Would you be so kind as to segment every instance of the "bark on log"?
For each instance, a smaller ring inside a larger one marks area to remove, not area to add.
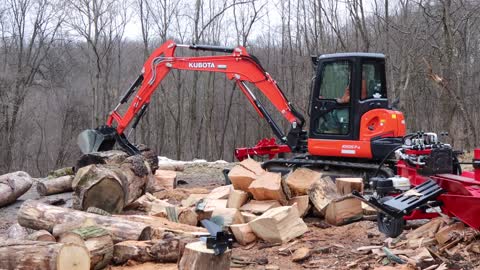
[[[24,227],[17,223],[15,223],[8,228],[6,234],[8,239],[17,240],[19,240],[26,239],[26,238],[29,234],[28,230]]]
[[[113,257],[113,243],[112,238],[109,234],[107,230],[97,226],[91,226],[73,230],[73,231],[62,234],[59,238],[59,243],[69,243],[78,245],[86,247],[89,252],[91,263],[89,268],[95,270],[102,269],[109,264]]]
[[[56,240],[54,236],[47,231],[45,230],[40,230],[31,234],[26,237],[27,240],[36,241],[55,242],[56,242]]]
[[[56,224],[71,222],[83,223],[86,219],[91,219],[100,226],[101,226],[108,230],[112,236],[114,242],[117,242],[129,240],[147,240],[151,239],[151,227],[142,223],[130,221],[117,216],[103,216],[70,209],[53,206],[45,204],[32,200],[27,200],[22,205],[18,212],[18,223],[25,227],[39,230],[43,229],[51,232]]]
[[[52,235],[57,238],[64,233],[69,232],[76,229],[98,225],[93,219],[89,218],[86,218],[82,220],[76,220],[72,222],[67,222],[54,225],[53,229],[52,230]]]
[[[88,250],[84,247],[71,244],[62,244],[54,242],[30,241],[25,240],[21,241],[17,240],[10,240],[0,244],[0,266],[3,269],[9,269],[28,270],[32,269],[45,270],[86,270],[90,269],[90,260]]]
[[[67,176],[63,176],[56,178],[48,179],[48,178],[41,182],[37,182],[37,191],[41,196],[45,196],[72,191],[72,184],[74,176],[72,175],[65,175]]]
[[[134,201],[144,193],[147,183],[151,175],[147,164],[141,155],[137,155],[126,158],[121,164],[113,165],[91,165],[81,168],[76,175],[73,181],[72,186],[74,190],[73,203],[73,208],[78,209],[85,210],[91,207],[99,208],[111,213],[119,213],[126,206]]]
[[[178,265],[178,270],[213,270],[211,269],[220,270],[226,270],[230,269],[231,250],[227,250],[223,254],[216,256],[214,253],[213,249],[207,249],[206,244],[200,241],[187,244]]]
[[[181,250],[183,250],[185,244],[190,242],[197,241],[193,238],[183,238],[175,237],[168,233],[167,236],[160,240],[140,241],[128,241],[117,243],[114,247],[114,255],[113,260],[115,264],[122,264],[130,260],[143,263],[146,262],[158,262],[163,263],[172,262],[176,262],[180,259]]]
[[[16,199],[22,195],[29,190],[32,184],[32,180],[29,174],[25,172],[21,171],[5,174],[0,176],[0,207],[10,204],[16,201]]]

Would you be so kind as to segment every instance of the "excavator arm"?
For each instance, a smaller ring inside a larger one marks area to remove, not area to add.
[[[106,125],[93,130],[84,131],[79,137],[79,145],[84,153],[107,150],[112,148],[116,141],[130,154],[138,154],[138,149],[128,142],[124,133],[129,126],[134,129],[147,109],[153,94],[167,74],[173,69],[184,70],[224,73],[228,79],[234,81],[256,110],[260,117],[265,118],[276,136],[283,144],[287,144],[292,151],[300,151],[305,148],[302,144],[305,133],[302,129],[304,122],[303,116],[292,106],[274,80],[262,67],[256,58],[248,54],[244,47],[231,48],[205,45],[189,45],[177,44],[173,41],[169,40],[153,52],[144,64],[141,74],[121,98],[119,103],[109,115]],[[256,86],[292,126],[287,136],[269,114],[259,100],[248,87],[246,81]],[[229,53],[224,55],[184,57],[175,56],[175,50],[180,47],[195,50]],[[127,109],[122,115],[119,111],[120,107],[131,100]]]

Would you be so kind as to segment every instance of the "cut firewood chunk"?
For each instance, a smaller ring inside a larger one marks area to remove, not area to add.
[[[292,206],[294,205],[296,206],[299,213],[300,217],[302,217],[306,215],[310,208],[309,199],[308,195],[302,195],[304,196],[299,196],[291,198],[288,202],[288,205]]]
[[[29,190],[32,185],[32,178],[28,173],[21,171],[5,174],[0,176],[0,207],[10,204],[16,201],[16,199],[22,195]]]
[[[190,194],[187,198],[181,201],[181,205],[184,207],[188,207],[195,206],[200,200],[205,198],[208,195],[206,194]]]
[[[225,186],[221,186],[214,189],[205,197],[208,199],[228,199],[230,193],[233,188],[232,185],[227,185]]]
[[[246,245],[256,240],[257,238],[250,226],[251,225],[244,223],[246,224],[238,224],[230,225],[230,229],[235,237],[236,241],[240,244],[242,245]]]
[[[363,214],[363,210],[361,206],[361,201],[360,201],[354,197],[345,197],[339,198],[331,201],[326,210],[325,219],[329,224],[334,225],[341,225],[356,221],[362,218]]]
[[[308,230],[307,226],[301,218],[300,218],[296,207],[288,206],[284,206],[268,210],[259,217],[248,223],[256,235],[260,238],[268,242],[275,243],[285,243],[304,234]]]
[[[297,196],[308,195],[308,191],[311,187],[316,181],[320,181],[322,174],[313,170],[305,168],[299,168],[294,171],[287,176],[286,182],[293,197]]]
[[[157,199],[156,197],[149,193],[146,193],[133,202],[127,207],[130,209],[135,209],[147,212],[148,215],[156,215],[160,213],[166,213],[166,207],[172,207],[173,205],[164,200]]]
[[[113,243],[112,238],[109,234],[107,230],[97,226],[91,226],[89,227],[79,228],[63,234],[59,237],[59,243],[68,243],[86,247],[89,252],[91,264],[90,268],[96,270],[103,269],[109,264],[113,257]]]
[[[201,241],[190,243],[185,246],[184,252],[178,264],[178,269],[181,270],[228,270],[230,269],[231,253],[232,253],[230,249],[226,250],[223,254],[219,255],[215,255],[213,249],[208,249],[205,243]]]
[[[257,175],[257,176],[261,175],[266,172],[261,166],[261,163],[258,162],[250,158],[247,158],[239,163],[240,165],[241,166],[251,171]]]
[[[461,235],[465,229],[465,224],[461,222],[457,222],[450,225],[444,227],[438,230],[439,231],[435,234],[435,238],[440,245],[444,245],[450,241]]]
[[[338,194],[343,195],[347,195],[351,194],[354,190],[360,192],[358,193],[363,193],[364,186],[362,178],[336,178],[335,181],[336,186]]]
[[[55,194],[67,192],[71,192],[73,190],[72,188],[72,184],[74,176],[72,175],[65,175],[67,176],[63,176],[56,178],[51,179],[47,178],[46,180],[37,183],[37,191],[41,196],[45,196]]]
[[[248,198],[248,193],[244,191],[240,190],[232,190],[229,195],[228,197],[227,206],[229,208],[237,208],[237,209],[244,205],[247,202]]]
[[[236,165],[236,166],[232,168],[228,174],[228,176],[235,190],[242,190],[248,192],[248,188],[253,181],[255,180],[256,176],[256,174],[240,165]]]
[[[171,170],[156,170],[155,174],[149,180],[149,182],[147,186],[147,191],[151,192],[152,193],[163,190],[170,190],[176,188],[176,180],[177,174],[175,171]]]
[[[282,174],[278,173],[267,172],[257,177],[255,181],[252,182],[249,187],[249,192],[252,193],[254,200],[276,200],[283,204],[286,204],[286,197],[283,191],[281,183],[281,175]]]
[[[315,182],[311,187],[308,193],[310,201],[317,210],[320,215],[325,215],[326,208],[330,202],[334,199],[338,197],[336,191],[336,187],[329,177],[325,177],[320,180]]]
[[[268,210],[274,208],[283,206],[277,201],[275,200],[258,201],[256,200],[252,200],[241,207],[240,206],[240,210],[243,211],[249,212],[255,214],[262,214],[266,212]]]
[[[247,223],[253,220],[258,217],[258,216],[252,213],[248,212],[241,212],[242,217],[243,217],[245,222]]]
[[[200,210],[196,211],[196,212],[198,216],[198,220],[200,221],[204,219],[210,219],[214,210],[218,208],[226,208],[227,204],[227,200],[223,199],[205,199],[202,203],[198,203],[202,205],[202,206]]]
[[[234,208],[218,208],[214,210],[212,214],[212,218],[216,217],[220,217],[223,222],[223,226],[229,226],[233,224],[240,224],[244,223],[244,221],[243,217],[238,209]]]
[[[90,259],[88,250],[85,247],[72,244],[64,244],[53,242],[34,241],[22,240],[10,240],[0,243],[0,268],[5,269],[29,269],[48,270],[52,269],[61,270],[86,270],[90,269]]]

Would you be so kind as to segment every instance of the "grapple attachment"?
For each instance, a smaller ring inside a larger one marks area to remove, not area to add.
[[[77,139],[77,143],[83,153],[86,154],[94,152],[105,151],[112,150],[115,144],[116,140],[117,132],[115,128],[106,126],[103,126],[96,129],[89,129],[85,130],[79,134]]]

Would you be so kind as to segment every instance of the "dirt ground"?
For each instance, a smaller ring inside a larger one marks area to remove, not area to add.
[[[308,224],[309,231],[299,238],[282,245],[272,245],[259,241],[252,245],[242,246],[235,244],[232,253],[233,261],[240,262],[244,269],[359,269],[391,269],[392,263],[386,268],[376,268],[384,267],[385,261],[362,251],[356,249],[363,246],[383,245],[386,237],[378,232],[375,222],[365,220],[339,227],[330,226],[320,219],[313,217],[309,217],[304,220]],[[184,171],[177,174],[178,188],[202,188],[211,189],[226,183],[221,169],[232,167],[232,164],[214,166],[204,165],[187,166]],[[23,195],[16,203],[0,209],[0,238],[5,235],[7,228],[16,222],[16,213],[22,202],[27,199],[54,200],[64,200],[65,202],[62,206],[71,207],[71,193],[67,193],[40,198],[34,185],[30,191]],[[150,263],[139,265],[127,265],[108,268],[113,270],[158,269],[177,269],[175,264],[156,264]],[[309,247],[313,252],[312,256],[301,262],[292,262],[292,252],[299,247]],[[473,263],[464,262],[465,258],[458,258],[460,267],[445,269],[474,269]],[[394,269],[416,269],[404,266]],[[417,227],[424,222],[416,222],[413,227]]]

